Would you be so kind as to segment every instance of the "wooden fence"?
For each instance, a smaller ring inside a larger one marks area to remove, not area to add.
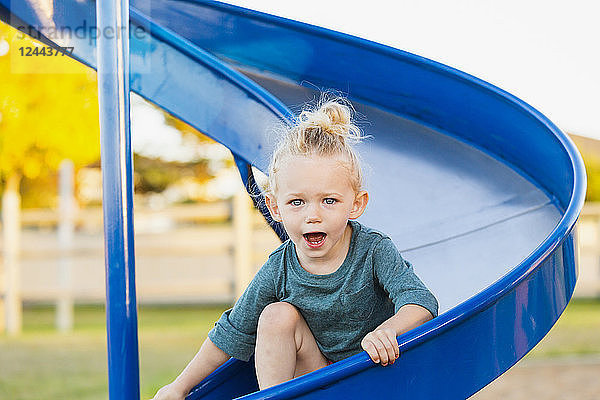
[[[574,296],[579,297],[600,297],[600,203],[586,203],[578,222],[577,229],[579,264],[579,274],[576,288]]]
[[[230,201],[202,204],[178,205],[163,210],[135,209],[136,281],[139,303],[232,303],[279,242],[262,217],[251,205],[247,195],[243,194]],[[53,302],[66,294],[76,302],[93,303],[103,302],[105,294],[104,249],[101,208],[78,210],[74,218],[75,232],[70,250],[60,249],[56,230],[58,214],[51,210],[28,210],[23,213],[20,260],[21,276],[21,297],[26,302]],[[65,263],[70,276],[66,279],[60,275]]]

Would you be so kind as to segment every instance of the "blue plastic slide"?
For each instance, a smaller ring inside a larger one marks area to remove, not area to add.
[[[586,181],[582,160],[568,137],[536,110],[506,92],[469,75],[427,59],[366,40],[298,22],[220,3],[197,0],[130,0],[131,89],[227,146],[233,153],[245,183],[253,183],[252,165],[263,171],[273,144],[273,125],[297,112],[303,103],[316,97],[319,89],[336,89],[347,95],[359,113],[359,125],[374,138],[359,145],[367,170],[367,185],[372,199],[361,221],[390,234],[405,257],[440,301],[440,316],[398,338],[402,357],[392,366],[382,367],[371,362],[365,352],[320,370],[258,393],[252,364],[231,359],[197,387],[189,399],[320,399],[345,398],[462,399],[471,396],[520,360],[551,329],[572,296],[577,274],[574,227],[584,201]],[[0,0],[0,18],[50,45],[72,47],[75,58],[95,69],[95,2],[88,0]]]

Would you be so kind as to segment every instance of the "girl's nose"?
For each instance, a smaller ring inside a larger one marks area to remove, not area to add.
[[[306,218],[305,219],[307,223],[311,223],[320,222],[321,220],[320,216],[316,208],[317,207],[308,207],[307,210]]]
[[[309,223],[321,222],[321,220],[319,216],[317,215],[308,215],[306,218],[306,222]]]

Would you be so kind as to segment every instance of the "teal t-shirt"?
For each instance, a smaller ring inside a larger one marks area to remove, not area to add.
[[[403,259],[390,238],[382,233],[366,227],[355,221],[349,221],[353,230],[348,253],[342,265],[331,274],[315,275],[303,269],[299,263],[294,243],[288,240],[276,249],[257,273],[245,291],[232,308],[224,312],[208,335],[215,345],[232,357],[247,361],[254,352],[258,320],[263,309],[270,303],[283,301],[294,305],[303,316],[324,356],[333,361],[338,361],[363,351],[360,344],[364,337],[406,304],[417,304],[427,309],[436,317],[438,310],[437,300],[414,273],[412,265]]]

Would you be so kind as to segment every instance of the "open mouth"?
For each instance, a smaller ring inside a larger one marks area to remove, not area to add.
[[[327,235],[326,233],[322,232],[312,232],[304,234],[303,235],[303,236],[305,240],[309,247],[313,248],[317,248],[321,246],[324,242]]]

